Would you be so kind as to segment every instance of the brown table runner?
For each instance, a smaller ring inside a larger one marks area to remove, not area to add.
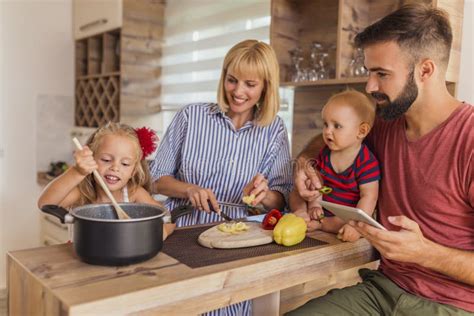
[[[225,249],[207,248],[200,245],[197,241],[199,235],[212,226],[204,226],[193,228],[176,230],[164,243],[162,251],[163,252],[191,268],[196,268],[233,261],[246,258],[254,257],[276,253],[297,250],[324,245],[326,242],[307,237],[299,244],[289,247],[279,245],[274,243],[252,247],[232,249]]]

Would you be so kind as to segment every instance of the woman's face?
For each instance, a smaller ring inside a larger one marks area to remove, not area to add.
[[[256,103],[260,100],[264,86],[263,80],[254,77],[238,76],[231,71],[228,71],[225,78],[224,88],[227,101],[229,105],[229,111],[228,115],[231,117],[236,116],[245,116],[248,120],[252,119],[253,109]]]

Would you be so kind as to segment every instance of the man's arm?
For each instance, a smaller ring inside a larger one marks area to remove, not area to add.
[[[401,227],[400,231],[384,231],[361,222],[356,223],[352,222],[350,224],[357,229],[359,233],[367,239],[380,253],[384,257],[391,260],[414,263],[424,267],[446,275],[461,282],[474,286],[474,252],[450,248],[436,243],[424,237],[417,223],[405,216],[395,216],[387,218],[392,224]]]
[[[296,190],[300,197],[307,201],[315,200],[320,194],[317,189],[322,187],[322,182],[317,171],[313,167],[314,158],[325,145],[322,135],[320,134],[310,140],[310,141],[298,156],[294,170],[294,179]],[[307,186],[309,182],[311,185]]]

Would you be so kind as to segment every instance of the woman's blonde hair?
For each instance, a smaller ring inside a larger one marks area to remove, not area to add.
[[[142,159],[143,154],[136,131],[131,127],[127,125],[113,122],[109,122],[105,125],[97,129],[89,138],[86,144],[93,153],[97,152],[101,144],[102,139],[107,135],[123,136],[129,138],[135,145],[135,155],[134,168],[132,176],[127,185],[131,196],[139,186],[143,187],[148,191],[150,191],[151,185],[151,178],[149,169],[146,160]],[[90,204],[97,200],[96,181],[91,173],[79,184],[80,196],[79,205]]]
[[[229,103],[227,99],[224,87],[227,73],[230,70],[238,76],[242,76],[253,75],[263,81],[264,85],[261,97],[257,105],[254,119],[257,125],[262,126],[268,125],[273,121],[277,114],[280,106],[279,91],[279,65],[273,48],[268,44],[254,40],[246,40],[237,44],[231,48],[225,57],[221,74],[218,90],[217,101],[222,111],[227,112],[229,108]]]

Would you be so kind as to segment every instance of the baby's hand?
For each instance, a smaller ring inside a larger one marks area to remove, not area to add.
[[[343,241],[347,241],[352,242],[357,241],[361,236],[354,228],[347,224],[345,224],[339,231],[337,235],[337,238]]]
[[[321,229],[322,226],[320,222],[315,220],[312,220],[309,215],[305,210],[298,210],[294,212],[295,215],[304,219],[307,225],[307,228],[308,232],[314,231],[320,229]]]
[[[309,210],[308,211],[309,217],[313,220],[317,220],[315,221],[322,222],[324,219],[324,212],[322,208],[319,205],[315,207],[308,206]]]
[[[94,159],[92,151],[86,146],[84,146],[82,150],[76,150],[74,154],[74,156],[76,163],[74,167],[81,175],[86,176],[90,174],[95,170],[98,168],[97,162]]]

